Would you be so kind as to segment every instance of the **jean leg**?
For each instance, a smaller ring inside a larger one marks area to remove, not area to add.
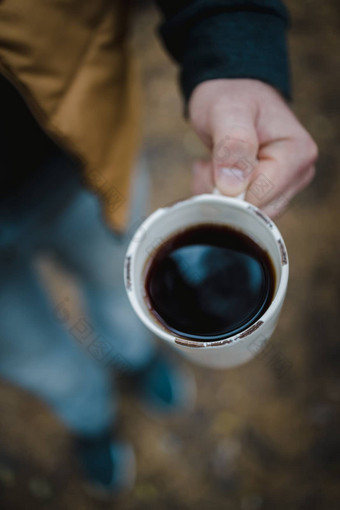
[[[136,178],[132,209],[133,213],[130,222],[131,226],[128,230],[129,235],[122,237],[115,236],[105,224],[101,216],[100,204],[97,198],[86,190],[81,190],[70,205],[51,227],[50,243],[53,251],[57,253],[60,263],[77,278],[82,294],[92,328],[103,338],[103,342],[110,345],[118,365],[121,361],[124,369],[135,370],[147,362],[151,357],[154,351],[154,342],[150,333],[140,321],[133,311],[128,300],[124,286],[123,275],[123,269],[124,257],[131,234],[131,230],[143,220],[141,203],[146,202],[146,194],[145,175],[141,174]]]
[[[60,322],[56,318],[40,283],[29,256],[16,253],[14,258],[3,257],[0,251],[0,375],[9,381],[39,396],[48,404],[64,423],[76,433],[93,435],[110,426],[115,413],[111,390],[111,383],[108,371],[93,359],[88,356],[79,348]]]

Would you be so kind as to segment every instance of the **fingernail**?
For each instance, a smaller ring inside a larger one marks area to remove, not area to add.
[[[237,194],[243,191],[246,178],[245,174],[242,170],[238,168],[233,168],[223,167],[218,169],[217,178],[217,186],[223,193],[230,194]]]

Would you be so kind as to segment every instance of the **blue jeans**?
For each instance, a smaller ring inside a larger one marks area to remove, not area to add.
[[[153,341],[130,307],[123,284],[123,259],[132,232],[142,219],[142,204],[146,202],[146,187],[145,174],[135,178],[130,227],[123,238],[114,235],[104,224],[97,198],[78,183],[74,184],[64,204],[53,186],[46,189],[41,197],[29,211],[18,213],[15,209],[0,213],[0,358],[0,376],[43,399],[63,422],[75,433],[90,435],[98,433],[110,426],[116,414],[116,398],[112,373],[138,369],[150,359],[154,350]],[[70,304],[66,295],[53,304],[37,269],[37,257],[42,253],[51,255],[76,281],[83,311],[71,319]],[[68,164],[62,158],[51,163],[57,176],[58,166]],[[63,189],[67,195],[67,183],[59,182],[57,187]]]

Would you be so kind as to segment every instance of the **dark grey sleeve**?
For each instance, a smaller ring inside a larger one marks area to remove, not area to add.
[[[192,91],[200,83],[207,80],[222,78],[251,78],[261,80],[275,87],[289,100],[291,95],[289,64],[286,40],[286,30],[289,24],[289,15],[282,1],[275,0],[155,0],[164,15],[164,20],[159,29],[160,36],[166,48],[180,66],[180,82],[185,101],[188,101]]]

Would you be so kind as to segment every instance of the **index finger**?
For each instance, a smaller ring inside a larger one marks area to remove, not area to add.
[[[260,149],[258,157],[258,163],[254,171],[246,193],[246,200],[261,208],[263,208],[289,191],[290,196],[294,195],[293,189],[299,190],[301,182],[309,171],[315,160],[314,154],[312,154],[310,150],[306,150],[305,142],[288,139],[282,139],[271,143]]]

